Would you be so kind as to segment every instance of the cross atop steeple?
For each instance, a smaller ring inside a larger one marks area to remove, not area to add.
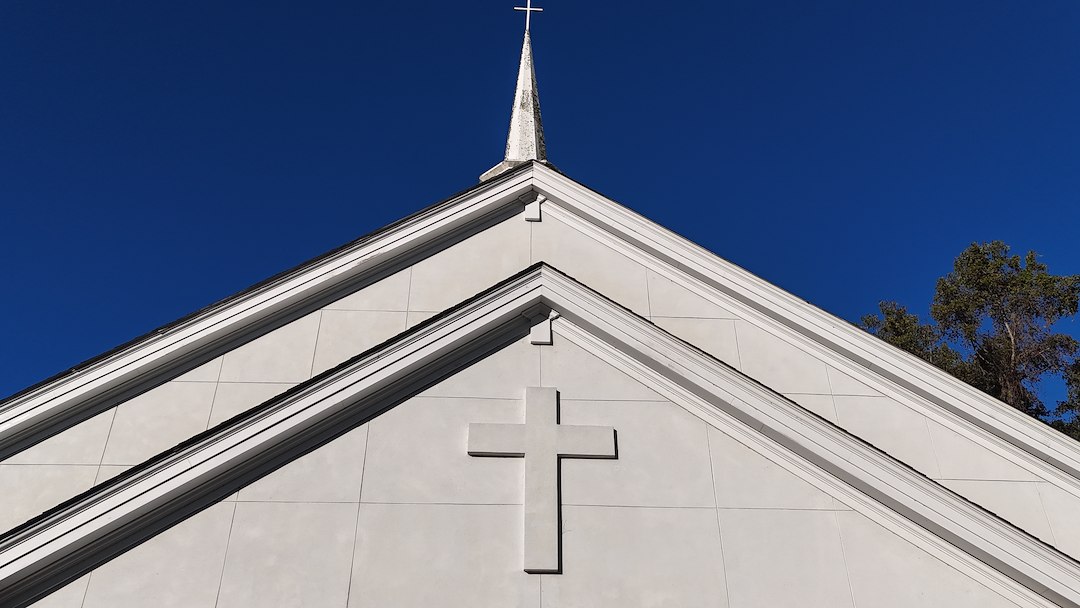
[[[532,0],[527,0],[527,6],[514,8],[526,12],[526,25],[513,106],[505,153],[504,160],[481,176],[481,181],[494,177],[512,168],[533,160],[546,161],[546,149],[541,118],[539,100],[531,46],[530,19],[531,13],[544,10],[532,7]]]
[[[533,0],[527,0],[527,4],[526,7],[514,7],[514,10],[526,12],[526,22],[525,31],[528,32],[530,31],[531,18],[531,12],[541,12],[545,9],[541,8],[533,8],[531,4]]]

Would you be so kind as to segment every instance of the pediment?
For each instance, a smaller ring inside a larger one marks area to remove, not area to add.
[[[20,498],[0,509],[0,528],[7,528],[143,462],[162,451],[292,388],[360,351],[417,325],[535,262],[554,265],[617,303],[884,452],[1073,557],[1080,552],[1080,533],[1072,515],[1080,505],[1077,444],[1060,434],[701,249],[541,164],[527,164],[73,369],[0,403],[0,489],[20,488]]]
[[[673,500],[690,509],[710,509],[709,500],[751,509],[758,499],[793,510],[857,512],[861,535],[881,535],[880,529],[965,572],[1017,605],[1077,605],[1080,571],[1077,564],[794,403],[546,265],[539,265],[291,390],[203,433],[0,538],[0,586],[5,604],[21,605],[235,493],[271,471],[270,479],[306,453],[370,421],[407,411],[415,395],[454,398],[455,383],[490,401],[510,401],[500,415],[512,412],[525,387],[555,385],[567,402],[614,402],[617,406],[578,408],[560,422],[598,426],[607,420],[639,456],[648,452],[634,442],[634,424],[663,409],[662,420],[692,420],[733,461],[709,460],[709,469],[720,469],[722,483],[736,488],[755,477],[775,495],[743,489],[720,497],[714,473],[703,486],[701,468],[670,485],[663,504],[647,504],[660,493],[655,480],[634,481],[648,466],[622,472],[632,480],[612,484],[618,460],[586,462],[595,479],[566,479],[564,493],[583,505],[607,501],[663,509]],[[596,521],[580,510],[563,516],[591,533],[618,520]],[[424,503],[424,497],[385,496],[382,503]],[[748,517],[731,528],[751,530],[763,523]],[[521,463],[476,461],[475,466],[502,466],[504,472]],[[659,451],[676,449],[673,440],[649,447]],[[509,423],[473,413],[477,423]],[[516,348],[527,352],[515,358],[497,357]],[[392,475],[381,491],[397,491]],[[459,444],[461,427],[446,427]],[[541,345],[548,330],[553,333],[551,347]],[[455,503],[454,497],[436,496],[438,503]],[[379,481],[370,480],[370,492],[380,492]],[[618,534],[611,529],[589,543]]]
[[[1046,540],[1077,555],[1080,541],[1066,515],[1080,505],[1080,448],[1067,437],[686,241],[540,163],[528,163],[469,190],[57,376],[0,403],[0,459],[5,459],[177,376],[237,350],[253,340],[387,282],[409,269],[409,307],[404,327],[435,314],[534,262],[545,262],[563,270],[607,296],[882,449],[925,474],[946,483]],[[1017,489],[1000,485],[1004,482],[1030,481],[1064,507],[1044,514],[1041,508],[1017,508],[1009,502]],[[1053,533],[1040,522],[1059,521]],[[311,376],[301,369],[292,384]],[[877,423],[886,417],[894,423],[888,428]],[[482,243],[499,242],[498,250]],[[331,316],[348,317],[346,309]]]
[[[530,264],[542,261],[562,269],[591,287],[826,417],[936,479],[964,481],[1014,479],[1016,474],[968,469],[942,471],[939,463],[924,462],[929,436],[890,444],[896,434],[882,433],[848,406],[851,423],[834,414],[850,404],[831,405],[821,397],[830,394],[845,402],[856,396],[888,397],[880,403],[904,427],[927,427],[950,445],[976,444],[986,460],[1008,460],[1026,470],[1025,481],[1039,480],[1080,505],[1080,447],[1067,437],[729,263],[594,192],[541,163],[526,163],[511,171],[85,363],[0,403],[0,458],[5,458],[263,335],[410,268],[416,271],[410,313],[417,320],[433,315]],[[530,243],[528,248],[478,249],[470,254],[468,245],[494,230],[514,232],[501,243]],[[759,358],[732,349],[735,339],[758,348]],[[454,261],[435,261],[434,252],[461,251]]]

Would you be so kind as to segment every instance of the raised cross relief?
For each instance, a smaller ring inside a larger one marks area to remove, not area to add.
[[[468,453],[473,456],[524,458],[524,570],[529,573],[560,573],[560,458],[617,458],[615,431],[614,427],[561,425],[558,418],[558,391],[553,387],[530,387],[525,389],[525,424],[499,424],[473,423],[468,426]]]

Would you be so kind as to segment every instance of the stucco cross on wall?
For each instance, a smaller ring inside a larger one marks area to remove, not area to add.
[[[524,457],[524,571],[531,573],[556,573],[560,571],[559,488],[559,458],[616,458],[615,430],[611,427],[564,425],[558,424],[558,394],[556,388],[530,387],[525,390],[525,424],[497,424],[473,423],[469,425],[468,452],[471,456]]]

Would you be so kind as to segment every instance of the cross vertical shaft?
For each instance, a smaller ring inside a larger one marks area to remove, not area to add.
[[[553,573],[559,571],[559,467],[557,449],[557,395],[554,388],[526,388],[526,449],[524,483],[524,541],[525,571],[532,573]]]

